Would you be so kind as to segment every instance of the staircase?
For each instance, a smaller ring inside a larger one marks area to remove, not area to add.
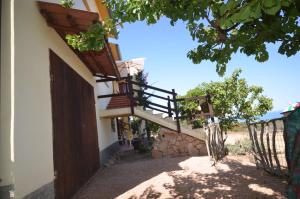
[[[177,131],[177,122],[171,117],[163,117],[163,114],[159,113],[158,114],[154,114],[152,110],[143,110],[143,107],[139,106],[137,107],[135,107],[134,114],[136,116],[150,121],[160,125],[161,126],[172,130]],[[206,140],[206,134],[204,130],[205,129],[192,129],[192,126],[181,125],[181,133],[183,133],[191,136],[204,141]]]
[[[153,114],[153,110],[143,110],[143,106],[135,106],[134,109],[134,113],[133,115],[144,119],[155,123],[161,126],[172,130],[177,131],[177,122],[171,117],[163,117],[162,113]],[[132,115],[130,107],[124,107],[122,108],[116,108],[101,110],[100,113],[100,117],[106,117],[108,118],[122,116],[127,116]],[[205,129],[192,129],[192,126],[182,125],[181,126],[181,132],[201,140],[206,140],[206,134],[204,130]]]
[[[206,141],[206,134],[204,129],[194,129],[190,126],[182,125],[180,123],[180,119],[178,105],[178,101],[186,99],[178,99],[174,89],[170,91],[132,81],[132,77],[129,76],[121,78],[122,80],[127,82],[127,89],[121,93],[115,93],[107,95],[98,96],[98,99],[111,97],[111,99],[106,109],[100,111],[100,117],[107,117],[109,118],[116,117],[133,115],[155,123],[161,126],[175,131],[179,133],[183,133],[196,138],[202,140]],[[118,81],[121,79],[113,78],[104,78],[96,82]],[[211,109],[210,100],[207,96],[202,98],[205,99],[208,104],[209,114],[211,117]],[[158,104],[149,100],[150,97],[159,99],[163,102]],[[141,100],[136,96],[145,96],[146,102],[144,103],[140,102]],[[160,93],[160,95],[149,92],[148,90],[152,90]],[[153,111],[159,112],[155,115]],[[163,117],[164,115],[168,115],[168,117]]]

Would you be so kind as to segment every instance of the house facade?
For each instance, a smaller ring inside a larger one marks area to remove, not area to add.
[[[70,47],[66,41],[66,35],[86,31],[93,24],[102,21],[105,17],[109,17],[109,11],[100,0],[76,0],[74,8],[64,8],[59,5],[59,0],[0,0],[1,8],[1,66],[0,91],[1,95],[0,106],[0,198],[64,198],[71,198],[101,166],[105,164],[118,149],[120,120],[129,123],[129,116],[135,116],[158,124],[172,131],[172,140],[184,137],[183,147],[177,146],[178,150],[165,153],[169,155],[188,154],[207,154],[207,150],[205,145],[206,135],[203,129],[195,130],[188,126],[180,125],[177,94],[174,89],[167,90],[137,82],[131,76],[143,69],[144,59],[136,59],[128,61],[122,61],[117,45],[110,43],[106,38],[104,48],[98,52],[93,51],[81,52]],[[141,90],[143,95],[163,100],[159,104],[149,101],[143,104],[137,99],[137,95]],[[157,144],[153,150],[160,156],[164,156],[165,151]],[[129,127],[127,139],[132,139]],[[162,135],[162,141],[166,141],[168,136]]]
[[[105,163],[117,146],[118,138],[115,121],[108,118],[100,118],[99,113],[106,108],[109,102],[110,98],[98,100],[97,96],[113,92],[113,83],[97,83],[98,75],[121,77],[115,61],[121,59],[117,46],[107,42],[105,48],[100,52],[80,52],[71,48],[64,39],[66,34],[75,33],[86,30],[91,23],[101,20],[110,14],[101,1],[91,0],[76,0],[74,9],[67,9],[59,6],[59,0],[51,0],[40,2],[33,0],[1,0],[1,102],[0,145],[0,198],[70,198],[96,171],[99,167]]]

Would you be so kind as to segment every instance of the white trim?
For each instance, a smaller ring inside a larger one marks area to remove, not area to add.
[[[11,26],[10,25],[11,33],[11,45],[10,43],[11,49],[11,121],[10,136],[11,156],[11,161],[13,162],[15,161],[14,152],[14,112],[15,100],[14,96],[15,92],[15,59],[14,61],[15,55],[15,31],[14,27],[15,23],[14,18],[14,0],[11,0],[11,7],[10,5],[11,10],[10,14]]]

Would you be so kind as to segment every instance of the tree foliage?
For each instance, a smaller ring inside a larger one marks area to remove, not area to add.
[[[198,119],[197,116],[197,115],[199,112],[198,107],[202,102],[198,100],[186,100],[182,101],[179,101],[179,108],[181,115],[181,119],[186,121],[189,123],[193,123],[193,121]],[[202,97],[206,95],[205,90],[201,89],[199,86],[195,88],[190,90],[183,96],[179,96],[179,98],[187,98]]]
[[[130,122],[130,126],[133,134],[136,135],[134,134],[139,134],[142,121],[143,120],[137,117],[133,117],[133,118]]]
[[[146,121],[146,128],[147,134],[149,131],[149,136],[151,132],[154,133],[158,133],[158,132],[160,128],[160,126],[159,125],[155,123],[150,121]]]
[[[144,91],[148,88],[144,87],[140,87],[136,93],[137,101],[138,102],[140,106],[144,106],[148,105],[149,97],[151,96],[146,96],[144,93]],[[149,73],[145,73],[144,70],[139,70],[134,76],[134,80],[138,82],[140,84],[144,85],[148,85],[148,80],[147,82],[148,74]]]
[[[78,34],[70,34],[66,35],[66,39],[69,45],[71,45],[74,49],[78,49],[80,51],[99,51],[104,48],[105,43],[104,38],[105,40],[105,34],[106,34],[101,24],[100,23],[96,23],[92,25],[91,25],[87,31],[85,32],[81,32]]]
[[[63,7],[68,8],[69,8],[73,7],[75,3],[74,4],[74,0],[61,0],[60,3]]]
[[[216,117],[218,117],[222,130],[226,131],[230,129],[236,125],[239,120],[253,121],[259,116],[263,115],[268,111],[272,109],[272,99],[269,98],[263,95],[263,88],[259,86],[249,86],[244,78],[241,78],[240,75],[242,71],[239,69],[234,71],[230,77],[226,78],[222,81],[206,83],[201,84],[195,88],[187,92],[187,94],[183,97],[189,97],[202,96],[208,94],[212,94],[212,101],[214,113]],[[186,112],[191,113],[197,111],[198,102],[192,101],[188,101],[183,104],[183,108]]]
[[[158,0],[103,0],[112,11],[112,18],[106,19],[102,22],[101,26],[95,26],[97,34],[96,37],[91,30],[77,34],[67,36],[69,42],[73,47],[82,51],[93,50],[100,50],[104,47],[105,35],[118,33],[117,28],[127,22],[132,23],[138,21],[145,21],[149,24],[154,24],[163,16],[170,18],[170,24],[173,25],[179,20],[185,22],[186,27],[189,31],[191,36],[198,44],[196,48],[189,51],[187,55],[194,63],[198,64],[206,60],[216,63],[216,71],[221,75],[225,74],[227,64],[234,53],[240,52],[248,56],[254,56],[257,61],[262,62],[268,60],[269,56],[266,46],[267,43],[279,43],[278,52],[289,57],[297,53],[300,48],[300,30],[299,26],[300,6],[300,0]],[[62,0],[62,5],[68,7],[72,6],[73,0]]]
[[[208,60],[216,63],[216,69],[219,74],[223,75],[226,69],[226,65],[231,58],[232,54],[240,51],[248,56],[253,55],[257,61],[262,62],[268,60],[268,53],[266,47],[266,43],[273,43],[278,42],[280,45],[278,52],[287,56],[295,55],[300,50],[300,30],[299,25],[300,5],[300,1],[294,0],[158,0],[106,0],[105,3],[112,9],[114,23],[123,25],[126,22],[132,23],[138,21],[145,21],[149,24],[154,24],[163,16],[169,18],[172,26],[179,20],[186,22],[186,27],[189,31],[192,39],[198,42],[198,47],[188,52],[187,56],[195,63],[200,63],[204,60]]]

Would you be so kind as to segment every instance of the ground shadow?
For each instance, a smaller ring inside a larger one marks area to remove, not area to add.
[[[168,158],[168,162],[164,159],[145,159],[133,162],[125,163],[114,165],[108,168],[103,168],[98,171],[90,180],[74,197],[74,199],[87,198],[103,199],[110,198],[114,198],[140,184],[154,177],[163,172],[166,172],[183,169],[179,165],[179,163],[187,159],[189,157],[178,157],[176,158]],[[153,190],[149,186],[142,195],[144,195],[143,198],[158,198],[159,194]],[[132,195],[132,199],[136,199],[136,197]]]
[[[190,169],[184,169],[180,166],[180,163],[189,159],[189,157],[182,157],[178,158],[172,158],[140,161],[126,164],[117,165],[108,169],[100,170],[80,193],[75,198],[114,198],[120,195],[120,198],[139,199],[147,199],[166,198],[166,191],[169,198],[249,198],[284,198],[285,185],[283,180],[256,169],[255,165],[245,165],[235,160],[227,159],[224,163],[228,169],[225,170],[219,169],[218,172],[206,174]],[[162,188],[157,189],[155,182],[146,183],[149,179],[153,179],[162,173],[173,181],[162,184]],[[129,192],[133,188],[138,191]]]
[[[182,174],[180,175],[176,172],[168,172],[168,175],[172,176],[174,184],[164,184],[164,186],[169,193],[173,198],[241,198],[245,199],[246,198],[285,198],[285,185],[284,180],[270,175],[260,170],[258,170],[253,166],[242,165],[242,164],[236,161],[229,160],[225,164],[229,167],[229,171],[222,171],[222,170],[215,174],[211,174],[191,173],[187,175]]]

